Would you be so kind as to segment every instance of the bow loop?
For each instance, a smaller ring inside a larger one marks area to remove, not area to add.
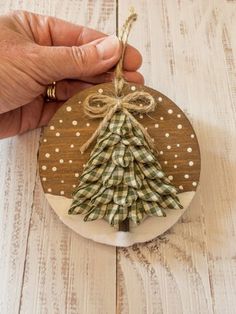
[[[128,94],[124,96],[122,100],[123,102],[123,107],[129,111],[131,112],[146,113],[151,112],[149,111],[154,111],[155,107],[155,101],[153,97],[149,93],[141,91],[136,91],[138,92],[133,92]]]
[[[117,110],[121,110],[125,109],[130,112],[146,113],[154,110],[155,106],[155,102],[153,97],[149,93],[141,91],[136,91],[138,92],[133,92],[121,97],[99,94],[94,93],[87,96],[83,104],[85,113],[91,118],[98,118],[105,117],[111,110],[115,112]]]
[[[143,113],[147,113],[155,110],[155,101],[152,95],[146,92],[140,91],[135,91],[137,92],[132,92],[124,96],[120,97],[116,95],[97,94],[95,93],[88,95],[85,99],[83,103],[84,111],[89,118],[94,119],[99,118],[103,118],[103,119],[98,128],[88,141],[80,148],[82,154],[89,146],[98,135],[102,129],[117,111],[121,110],[131,119],[133,123],[141,129],[148,142],[151,148],[153,145],[152,140],[147,132],[143,127],[133,116],[130,112]]]
[[[83,104],[85,114],[91,118],[98,118],[105,117],[109,111],[110,107],[115,105],[114,98],[109,96],[110,95],[104,95],[93,93],[95,94],[91,94],[86,97]]]

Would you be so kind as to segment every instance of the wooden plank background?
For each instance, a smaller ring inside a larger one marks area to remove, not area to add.
[[[37,153],[40,130],[35,131],[0,142],[0,314],[31,313],[35,314],[54,313],[66,314],[135,313],[169,313],[235,313],[236,303],[236,109],[236,1],[216,0],[129,0],[125,1],[119,0],[119,22],[126,18],[129,7],[133,5],[140,16],[129,41],[141,50],[144,59],[142,70],[147,84],[165,94],[177,103],[188,116],[193,124],[199,140],[202,156],[201,186],[191,206],[179,223],[159,238],[148,243],[123,249],[118,249],[94,243],[73,233],[61,223],[46,203],[39,181],[37,170]],[[0,14],[13,9],[22,9],[56,16],[80,24],[85,24],[111,34],[115,33],[116,4],[114,0],[69,0],[62,1],[26,0],[0,0]]]

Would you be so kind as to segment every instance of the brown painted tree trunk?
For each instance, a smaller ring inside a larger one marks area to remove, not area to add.
[[[128,232],[129,230],[129,218],[126,218],[126,219],[119,223],[119,227],[118,230],[120,231],[124,231]]]

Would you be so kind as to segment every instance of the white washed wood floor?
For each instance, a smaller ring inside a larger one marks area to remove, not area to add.
[[[236,63],[236,1],[214,0],[119,0],[119,20],[123,22],[132,3],[140,16],[129,40],[142,51],[144,62],[141,70],[146,79],[146,84],[162,92],[175,101],[187,114],[194,126],[199,139],[202,156],[201,186],[190,208],[178,224],[161,237],[146,244],[120,249],[94,243],[75,234],[62,224],[47,204],[40,185],[37,170],[37,154],[40,130],[0,142],[0,314],[28,313],[32,314],[57,313],[101,314],[186,313],[218,313],[223,314],[236,313]],[[0,0],[0,12],[4,13],[11,9],[22,9],[55,16],[102,30],[110,34],[115,32],[116,0],[80,0]]]

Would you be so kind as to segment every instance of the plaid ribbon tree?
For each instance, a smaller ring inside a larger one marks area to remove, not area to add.
[[[71,207],[68,212],[70,214],[84,214],[84,221],[90,221],[103,218],[107,220],[112,226],[120,224],[126,220],[139,224],[145,216],[165,216],[165,208],[180,209],[182,207],[177,196],[177,190],[170,182],[163,171],[152,150],[149,146],[142,132],[123,111],[118,111],[113,116],[109,122],[105,125],[97,139],[97,143],[91,153],[90,158],[85,167],[80,179],[80,183],[73,193],[73,201]]]

